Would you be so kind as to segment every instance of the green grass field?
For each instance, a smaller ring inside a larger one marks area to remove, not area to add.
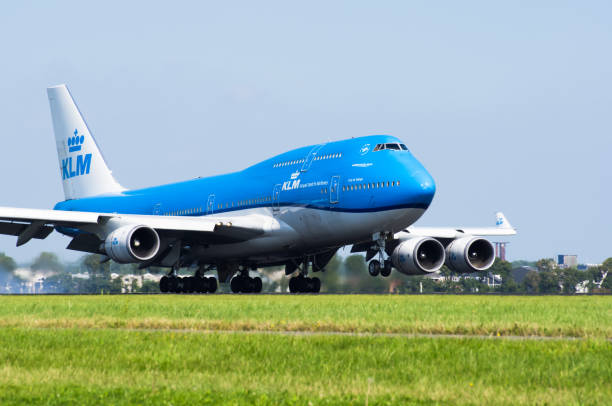
[[[612,297],[391,296],[246,296],[242,295],[156,296],[92,296],[0,297],[0,404],[264,404],[612,404]],[[383,333],[431,334],[435,336],[388,336]],[[502,338],[506,336],[542,336],[538,339]],[[463,334],[459,339],[436,334]],[[324,333],[328,332],[365,333],[360,335]],[[502,336],[490,340],[480,335]]]

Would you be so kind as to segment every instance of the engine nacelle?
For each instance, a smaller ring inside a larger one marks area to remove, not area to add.
[[[156,231],[149,227],[142,225],[136,226],[124,226],[117,229],[110,233],[105,240],[104,245],[106,253],[110,258],[119,263],[130,263],[146,261],[151,259],[158,253],[160,246],[160,240]]]
[[[402,242],[395,248],[391,256],[391,260],[394,267],[400,272],[407,275],[419,275],[431,273],[440,269],[444,263],[445,253],[443,245],[435,239],[428,237],[415,237]]]
[[[446,265],[451,269],[457,272],[462,272],[466,273],[478,271],[483,271],[491,267],[495,260],[494,247],[488,240],[478,237],[464,237],[454,240],[446,247]]]

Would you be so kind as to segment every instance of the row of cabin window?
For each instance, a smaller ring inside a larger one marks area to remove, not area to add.
[[[352,185],[346,185],[342,187],[342,191],[350,191],[368,189],[379,188],[400,186],[400,181],[375,182],[362,184]]]
[[[290,161],[274,164],[273,167],[275,168],[279,167],[283,167],[292,165],[301,164],[305,162],[305,159],[301,159],[299,160]],[[314,160],[317,161],[326,159],[330,159],[341,158],[342,154],[340,153],[336,153],[334,154],[328,154],[320,156],[315,157]]]
[[[215,208],[219,209],[250,205],[272,201],[272,196],[267,196],[262,198],[243,200],[236,202],[222,203],[218,203]],[[202,207],[197,208],[188,209],[173,211],[165,213],[165,215],[169,216],[186,215],[202,213]]]
[[[328,159],[332,159],[341,158],[342,154],[340,153],[335,153],[333,154],[328,154],[320,156],[315,157],[314,159],[315,161]]]
[[[273,201],[271,196],[266,196],[266,197],[254,199],[243,200],[239,201],[234,205],[234,202],[226,203],[224,204],[222,203],[218,205],[218,209],[242,206],[251,205],[261,203],[269,202]]]
[[[164,215],[168,216],[172,216],[185,215],[202,213],[202,207],[198,207],[200,208],[195,208],[187,209],[172,211],[164,213]]]
[[[353,185],[346,185],[342,187],[342,191],[349,191],[371,189],[376,188],[393,187],[400,186],[400,181],[375,182]],[[235,204],[234,202],[226,203],[220,203],[216,205],[216,209],[230,208],[268,202],[272,201],[272,196],[267,196],[263,198],[243,200],[239,201]],[[190,209],[180,210],[166,213],[166,215],[185,215],[201,213],[203,207]],[[321,188],[321,194],[327,194],[328,190],[327,188]]]

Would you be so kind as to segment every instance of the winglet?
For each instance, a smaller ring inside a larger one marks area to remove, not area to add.
[[[512,225],[511,225],[502,212],[497,212],[496,215],[496,224],[497,228],[506,229],[513,229]]]

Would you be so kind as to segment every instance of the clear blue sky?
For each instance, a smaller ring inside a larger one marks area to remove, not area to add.
[[[509,259],[536,259],[562,253],[578,254],[580,262],[599,262],[612,255],[612,187],[612,3],[606,1],[422,2],[389,1],[369,2],[143,2],[58,2],[0,4],[0,134],[3,148],[0,162],[1,206],[49,208],[63,197],[45,87],[67,82],[118,180],[126,187],[139,187],[232,171],[294,147],[357,136],[385,133],[401,137],[437,181],[437,197],[418,225],[476,226],[493,224],[495,210],[503,210],[519,231],[508,248]],[[42,250],[52,250],[68,261],[81,255],[62,249],[70,240],[55,233],[46,240],[15,249],[15,237],[0,237],[0,250],[25,263]]]

